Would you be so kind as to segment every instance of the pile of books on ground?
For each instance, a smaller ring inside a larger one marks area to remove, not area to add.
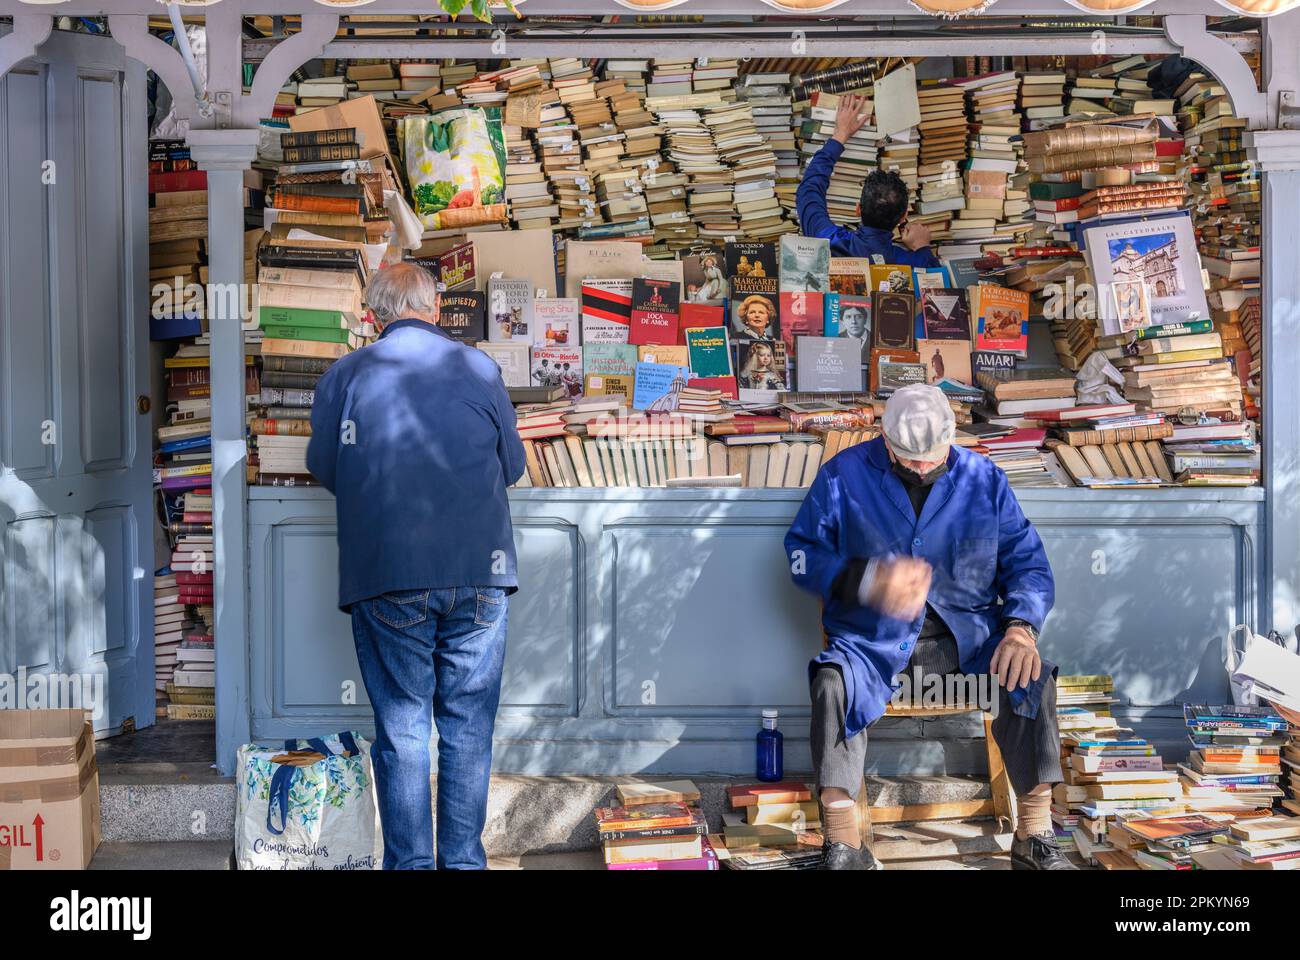
[[[597,833],[602,846],[606,868],[612,870],[718,870],[719,859],[708,836],[707,823],[700,805],[700,791],[691,781],[619,784],[615,792],[618,805],[596,808],[595,815]]]
[[[802,781],[729,785],[727,794],[730,810],[723,814],[722,832],[717,847],[718,854],[727,868],[742,870],[814,869],[820,864],[822,843],[819,803],[814,800],[810,786]]]
[[[1242,814],[1270,810],[1275,800],[1284,796],[1280,784],[1282,775],[1281,752],[1287,741],[1287,722],[1270,708],[1239,705],[1185,704],[1183,710],[1193,748],[1184,764],[1179,765],[1186,802],[1194,810]]]
[[[1058,675],[1056,683],[1056,698],[1058,725],[1064,725],[1074,738],[1089,734],[1101,737],[1111,734],[1117,727],[1111,713],[1111,704],[1115,702],[1112,677],[1106,675]],[[1079,847],[1074,834],[1082,815],[1064,805],[1053,804],[1051,811],[1053,830],[1061,847],[1067,854],[1077,854]],[[1074,773],[1068,753],[1063,751],[1062,766],[1067,782],[1071,782]],[[1099,760],[1085,762],[1080,759],[1080,773],[1084,773],[1086,767],[1101,767]],[[1105,766],[1115,766],[1112,761]]]

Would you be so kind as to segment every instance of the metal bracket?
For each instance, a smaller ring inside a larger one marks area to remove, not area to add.
[[[1171,14],[1164,17],[1163,25],[1167,38],[1179,48],[1183,56],[1198,63],[1213,75],[1223,86],[1231,102],[1236,116],[1245,119],[1251,129],[1267,126],[1267,98],[1257,85],[1253,71],[1242,56],[1227,41],[1206,32],[1206,15]]]
[[[177,115],[197,125],[211,124],[211,117],[202,117],[194,92],[194,86],[181,55],[176,49],[149,32],[147,15],[109,15],[109,29],[114,39],[122,46],[129,57],[143,64],[159,76],[171,94]]]
[[[1288,90],[1279,91],[1277,128],[1287,130],[1300,129],[1300,100],[1297,96],[1296,91]]]

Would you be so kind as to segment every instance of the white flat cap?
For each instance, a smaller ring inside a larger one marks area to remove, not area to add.
[[[883,432],[896,456],[911,460],[935,461],[945,459],[955,435],[955,418],[948,398],[936,387],[925,384],[912,384],[895,391],[886,402],[883,424]]]

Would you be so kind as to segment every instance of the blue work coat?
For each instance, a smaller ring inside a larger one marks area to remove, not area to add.
[[[986,674],[1008,618],[1022,619],[1040,630],[1054,600],[1054,580],[1039,536],[1020,508],[1004,472],[983,456],[952,446],[947,461],[948,471],[935,482],[918,519],[903,484],[893,471],[883,440],[878,439],[847,449],[822,466],[784,540],[794,581],[821,598],[828,646],[810,665],[810,672],[825,663],[841,668],[848,697],[844,736],[851,737],[881,717],[892,694],[895,678],[907,665],[925,618],[924,611],[911,621],[889,617],[869,607],[836,599],[831,587],[850,559],[904,556],[925,559],[933,570],[928,602],[955,636],[963,673]],[[1054,666],[1044,660],[1039,680],[1009,694],[1014,713],[1036,717],[1044,683],[1052,682]]]

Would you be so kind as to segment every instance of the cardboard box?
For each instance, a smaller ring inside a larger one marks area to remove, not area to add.
[[[0,710],[0,869],[85,869],[101,841],[99,788],[92,726],[82,710]]]
[[[373,95],[367,95],[326,107],[317,108],[287,118],[291,132],[309,132],[328,129],[355,128],[361,146],[360,155],[363,160],[389,155],[388,141],[379,110]]]

